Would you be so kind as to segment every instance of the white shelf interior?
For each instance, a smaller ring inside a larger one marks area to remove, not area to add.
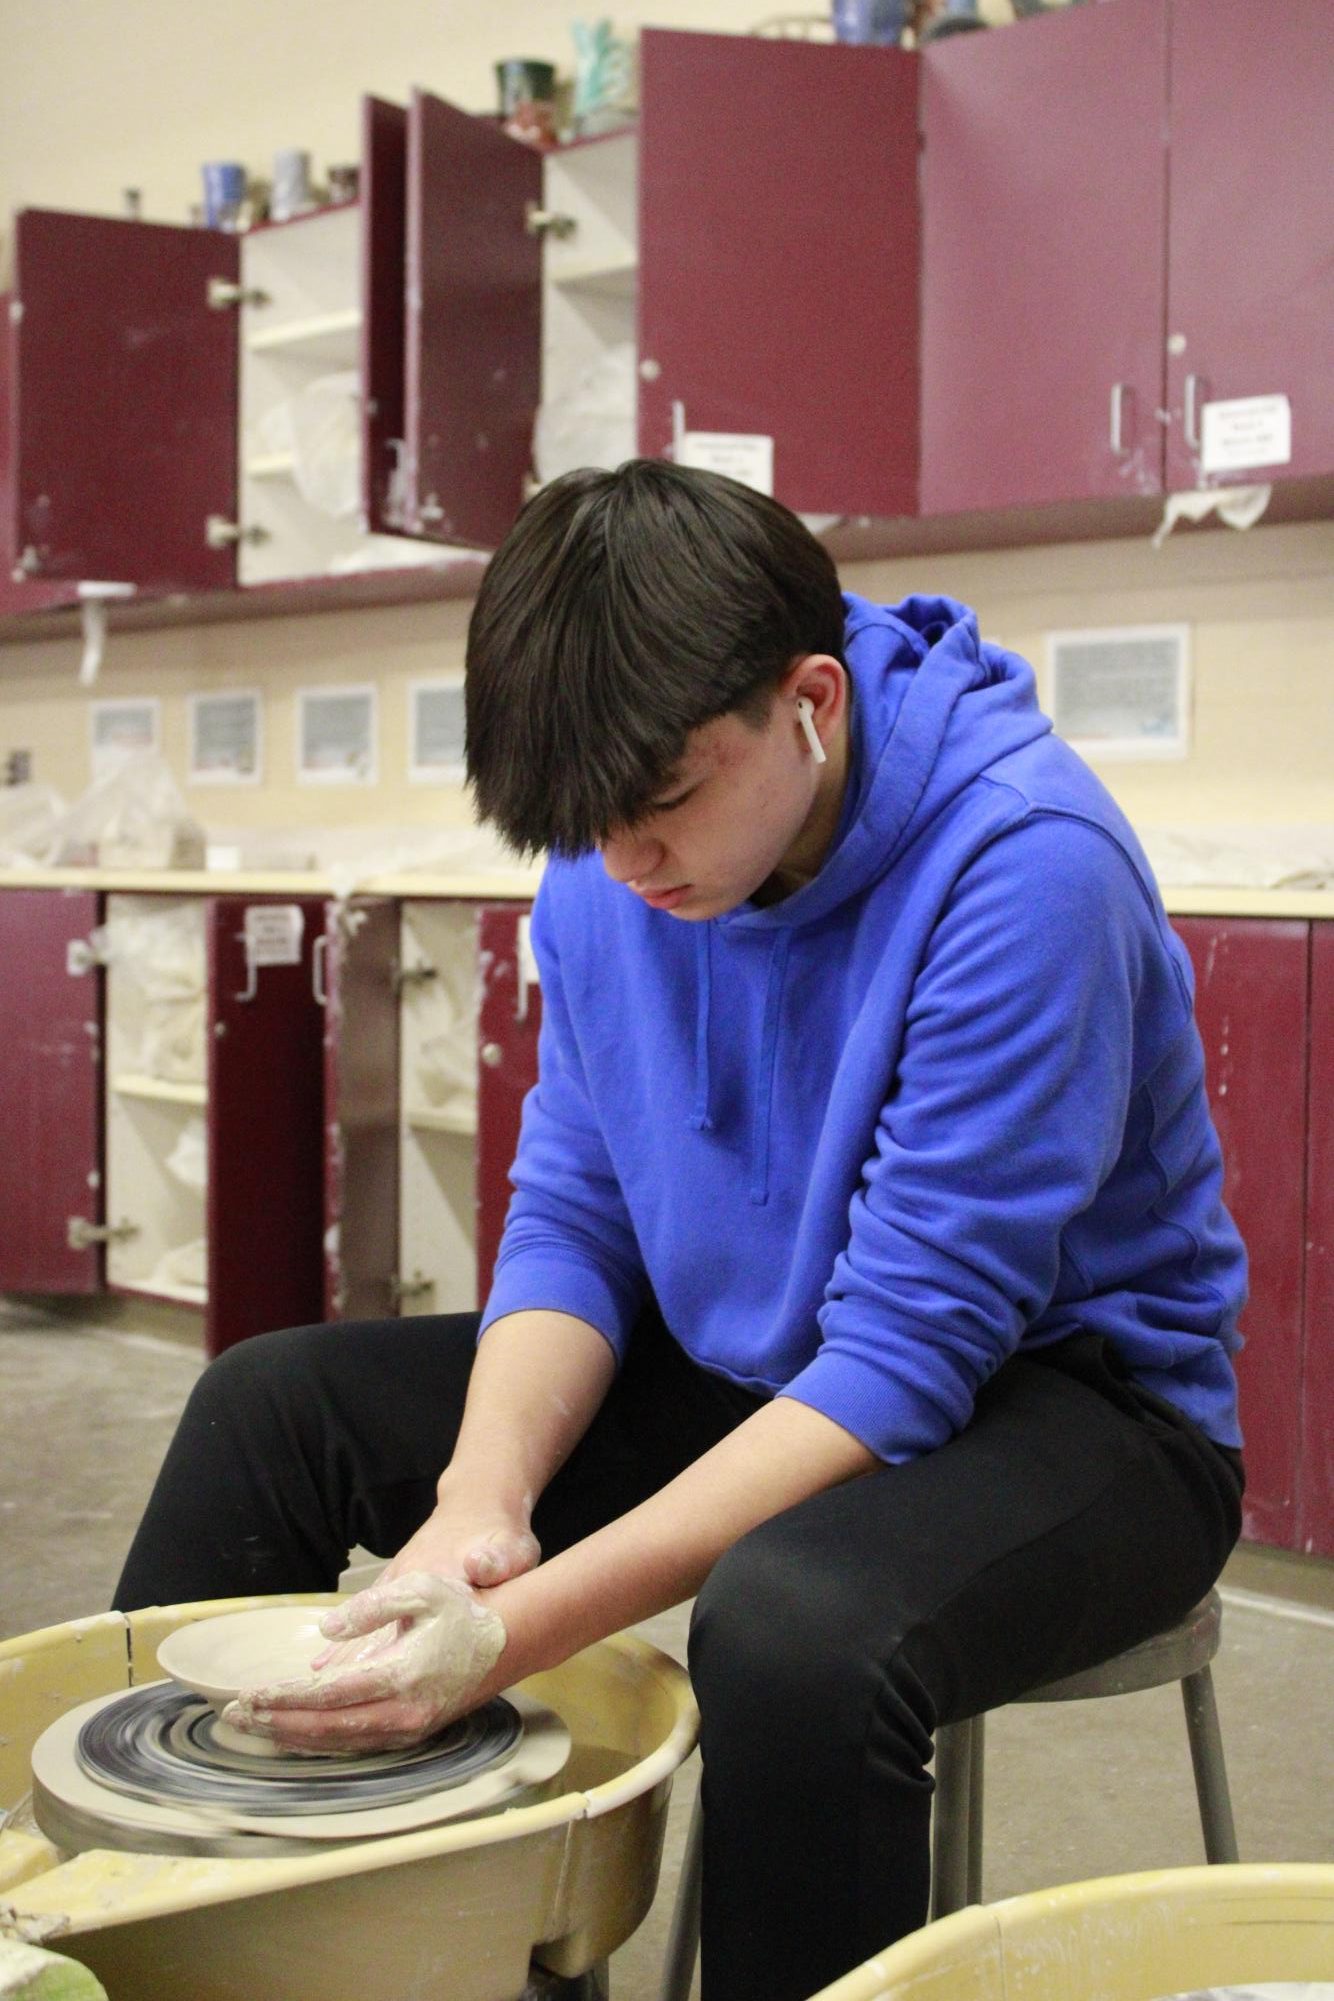
[[[638,281],[637,193],[637,138],[625,132],[549,155],[544,162],[544,205],[548,210],[573,218],[574,228],[567,236],[546,235],[543,252],[543,341],[539,471],[545,479],[576,464],[615,464],[635,450],[636,379],[634,374]],[[575,409],[587,409],[587,421],[572,419]]]
[[[476,1305],[475,1201],[477,949],[476,911],[471,905],[409,901],[401,910],[400,962],[404,969],[434,967],[434,978],[405,981],[402,991],[400,1101],[403,1108],[400,1138],[400,1279],[409,1288],[425,1283],[425,1289],[405,1292],[404,1313],[467,1311]]]
[[[199,898],[110,895],[106,920],[113,953],[107,969],[106,1217],[113,1226],[128,1222],[134,1236],[107,1243],[107,1279],[112,1286],[204,1304],[205,1192],[181,1177],[182,1156],[200,1157],[206,1103],[204,903]]]
[[[362,555],[367,539],[360,522],[360,448],[356,393],[336,400],[347,414],[344,488],[353,502],[350,512],[336,516],[310,503],[298,486],[289,411],[323,379],[358,371],[362,309],[360,290],[360,205],[350,204],[317,212],[280,227],[252,232],[240,238],[243,289],[264,294],[266,303],[242,305],[240,341],[240,521],[243,530],[263,530],[266,539],[256,543],[242,539],[238,552],[238,579],[245,586],[335,573]]]

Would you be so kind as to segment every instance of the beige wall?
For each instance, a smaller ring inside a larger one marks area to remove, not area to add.
[[[925,558],[848,568],[847,587],[891,601],[913,589],[944,590],[977,605],[985,632],[1032,657],[1045,682],[1045,634],[1072,626],[1185,621],[1191,629],[1194,687],[1193,750],[1178,764],[1106,764],[1102,774],[1137,824],[1163,826],[1255,820],[1269,825],[1334,820],[1334,528],[1325,524],[1184,534],[1156,553],[1144,543],[1108,543]],[[194,813],[212,827],[459,823],[467,807],[457,792],[406,782],[409,682],[460,669],[469,606],[451,603],[113,636],[95,696],[160,696],[164,748],[182,779],[186,768],[186,695],[221,686],[261,686],[265,697],[266,781],[254,789],[197,788],[189,795]],[[77,688],[79,644],[73,638],[0,648],[0,756],[19,746],[35,752],[36,774],[72,797],[89,779],[88,695]],[[297,786],[294,776],[295,692],[299,687],[371,680],[380,688],[380,783],[330,789]]]
[[[491,63],[506,53],[570,59],[566,8],[556,0],[241,0],[222,10],[171,0],[0,0],[0,218],[21,202],[116,211],[122,186],[141,186],[150,217],[182,220],[197,194],[197,163],[207,156],[242,156],[261,172],[278,145],[309,145],[320,165],[357,155],[357,100],[364,89],[402,99],[415,81],[476,109],[492,103]],[[921,559],[849,570],[849,586],[889,598],[920,587],[945,589],[978,605],[986,630],[1040,661],[1046,631],[1073,626],[1184,620],[1193,628],[1195,747],[1182,764],[1108,765],[1104,776],[1141,824],[1334,820],[1334,529],[1321,525],[1235,532],[1180,531],[1159,554],[1140,541]],[[184,776],[186,693],[222,685],[262,685],[266,695],[266,781],[253,791],[197,790],[191,804],[210,825],[421,823],[463,816],[460,797],[406,784],[407,683],[460,666],[467,605],[448,604],[112,637],[99,693],[160,695],[166,751]],[[38,774],[73,795],[89,780],[87,698],[75,686],[78,647],[74,640],[0,648],[0,750],[33,749]],[[381,782],[373,788],[299,789],[292,778],[294,693],[299,686],[370,679],[381,689]],[[768,13],[803,10],[758,0],[660,0],[615,8],[618,23],[747,29]],[[988,12],[1004,19],[1007,0],[988,0]]]

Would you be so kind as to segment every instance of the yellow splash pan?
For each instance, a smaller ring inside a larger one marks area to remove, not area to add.
[[[574,1978],[607,1957],[643,1921],[656,1889],[672,1777],[697,1741],[698,1715],[684,1669],[635,1636],[617,1636],[520,1685],[563,1717],[574,1741],[563,1794],[496,1814],[302,1856],[231,1859],[88,1850],[66,1861],[46,1839],[15,1827],[0,1831],[0,1931],[51,1947],[91,1968],[116,2001],[366,2001],[413,2001],[447,1994],[451,2001],[511,2001],[524,1990],[531,1957],[558,1975]],[[0,1643],[0,1807],[10,1812],[29,1792],[31,1746],[50,1723],[79,1702],[162,1678],[155,1650],[167,1636],[191,1621],[271,1603],[332,1603],[334,1594],[212,1601],[87,1618]]]

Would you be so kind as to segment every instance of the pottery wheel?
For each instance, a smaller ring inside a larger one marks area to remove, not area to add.
[[[234,1750],[209,1703],[171,1680],[81,1704],[46,1730],[33,1748],[33,1810],[41,1830],[61,1847],[78,1850],[94,1846],[176,1853],[244,1854],[308,1852],[310,1844],[348,1843],[481,1814],[543,1796],[568,1761],[570,1736],[558,1716],[516,1691],[494,1700],[426,1741],[408,1749],[352,1756],[257,1754]]]

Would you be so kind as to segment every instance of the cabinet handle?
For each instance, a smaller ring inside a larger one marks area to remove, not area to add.
[[[315,1001],[321,1007],[327,1006],[327,990],[325,980],[325,970],[328,939],[325,933],[314,938],[312,950],[312,988]]]
[[[1183,431],[1187,446],[1198,449],[1201,443],[1198,425],[1198,410],[1202,377],[1192,372],[1186,376],[1184,389]]]
[[[1123,426],[1125,399],[1125,384],[1118,381],[1113,383],[1110,396],[1110,446],[1113,453],[1118,456],[1126,456],[1129,449],[1123,441]]]

